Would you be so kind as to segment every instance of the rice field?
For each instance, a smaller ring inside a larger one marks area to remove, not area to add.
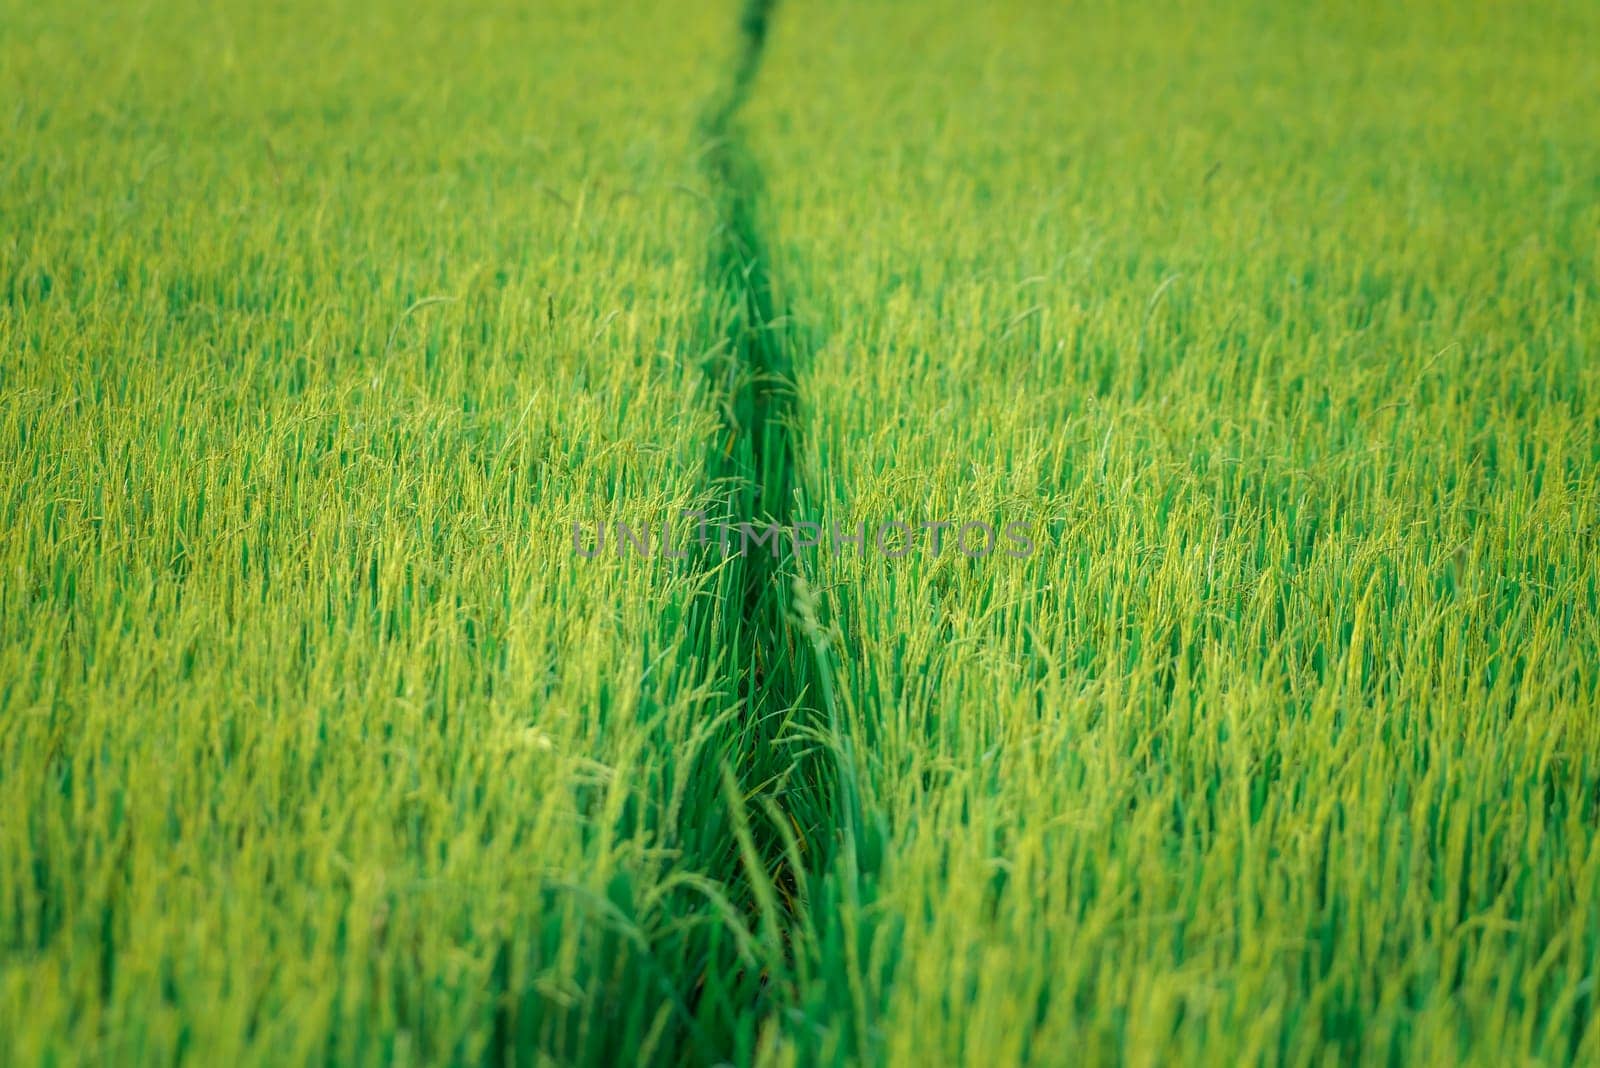
[[[445,11],[376,0],[110,8],[0,0],[0,1064],[310,1065],[1600,1064],[1600,58],[1600,8],[1581,2],[1351,3],[735,0],[706,3],[466,0]]]

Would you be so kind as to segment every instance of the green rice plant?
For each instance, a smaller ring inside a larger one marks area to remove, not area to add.
[[[500,4],[412,12],[382,0],[108,10],[0,5],[0,1059],[8,1063],[1566,1063],[1599,1060],[1600,764],[1595,322],[1600,150],[1590,5],[1368,5],[948,3]],[[632,555],[613,524],[669,526],[687,515],[820,532],[809,549]]]
[[[797,380],[802,514],[825,525],[868,523],[868,547],[815,552],[818,613],[830,629],[855,793],[854,858],[826,872],[807,990],[774,1056],[796,1063],[1517,1063],[1599,1058],[1600,897],[1597,570],[1596,184],[1600,161],[1592,8],[1279,6],[807,3],[786,8],[748,118],[767,175],[778,275],[807,344]],[[1035,553],[968,557],[952,541],[888,560],[869,532],[889,520],[1032,524]]]
[[[704,507],[720,496],[710,458],[718,419],[700,364],[723,327],[695,253],[709,228],[693,121],[721,74],[732,12],[663,12],[646,5],[473,5],[447,12],[361,3],[109,10],[8,4],[0,22],[6,152],[0,160],[0,524],[0,1058],[10,1063],[429,1063],[715,1059],[753,1048],[763,961],[774,950],[754,932],[720,768],[746,731],[717,658],[727,578],[694,565],[575,554],[573,525]]]

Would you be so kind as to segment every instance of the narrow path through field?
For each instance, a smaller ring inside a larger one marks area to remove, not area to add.
[[[773,546],[742,543],[731,558],[714,551],[706,563],[734,569],[723,580],[722,626],[711,631],[721,648],[709,651],[706,662],[720,665],[720,686],[739,703],[738,744],[716,771],[731,794],[740,865],[727,878],[763,935],[783,948],[784,970],[791,974],[808,916],[808,880],[826,868],[841,836],[835,739],[837,727],[825,641],[815,618],[800,559],[790,538],[801,495],[796,463],[795,350],[801,339],[780,303],[763,226],[762,173],[748,146],[739,116],[761,65],[776,0],[747,0],[740,22],[739,48],[729,80],[702,113],[700,132],[703,171],[716,209],[706,281],[712,322],[723,324],[724,336],[712,339],[708,368],[722,413],[725,441],[719,442],[717,470],[726,522],[781,531]]]

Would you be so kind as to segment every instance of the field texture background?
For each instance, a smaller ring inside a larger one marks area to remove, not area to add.
[[[415,11],[391,0],[99,8],[0,1],[0,1064],[421,1064],[1600,1063],[1600,64],[1594,4],[1068,3],[499,3]],[[645,560],[574,552],[573,523],[671,519],[684,510],[869,530],[867,551]],[[887,520],[1032,523],[1033,555],[878,554],[870,529]]]

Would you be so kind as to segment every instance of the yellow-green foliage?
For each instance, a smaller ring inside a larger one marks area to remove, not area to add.
[[[698,643],[683,614],[710,577],[571,553],[570,524],[602,514],[675,512],[709,496],[704,447],[717,420],[698,380],[705,210],[694,188],[693,121],[727,50],[731,12],[665,13],[649,5],[477,4],[447,12],[381,4],[106,7],[7,4],[0,25],[4,150],[0,152],[0,529],[0,1061],[167,1063],[183,1051],[207,1063],[489,1061],[510,1045],[598,1063],[683,1043],[690,999],[723,889],[674,861],[685,837],[702,834],[692,757],[720,721],[681,647]]]
[[[799,379],[801,475],[815,519],[1033,520],[1042,544],[1031,558],[819,557],[817,586],[841,633],[838,660],[864,820],[885,835],[868,905],[835,920],[870,933],[815,998],[829,1048],[908,1064],[1114,1061],[1143,1064],[1345,1060],[1501,1064],[1600,1057],[1594,1007],[1600,973],[1600,625],[1596,619],[1600,465],[1596,252],[1600,252],[1600,67],[1594,6],[1420,5],[1406,12],[1351,5],[868,4],[800,4],[789,11],[748,115],[781,241],[777,270],[812,348]],[[851,994],[884,1015],[861,1033]]]
[[[764,5],[477,1],[411,10],[393,0],[117,7],[0,1],[0,1061],[10,1064],[1549,1063],[1600,1061],[1600,364],[1595,309],[1600,232],[1600,9],[1589,3],[992,3],[792,0],[759,37]],[[1031,522],[1031,557],[811,552],[799,561],[579,559],[572,523],[669,519],[688,507],[836,523]]]

